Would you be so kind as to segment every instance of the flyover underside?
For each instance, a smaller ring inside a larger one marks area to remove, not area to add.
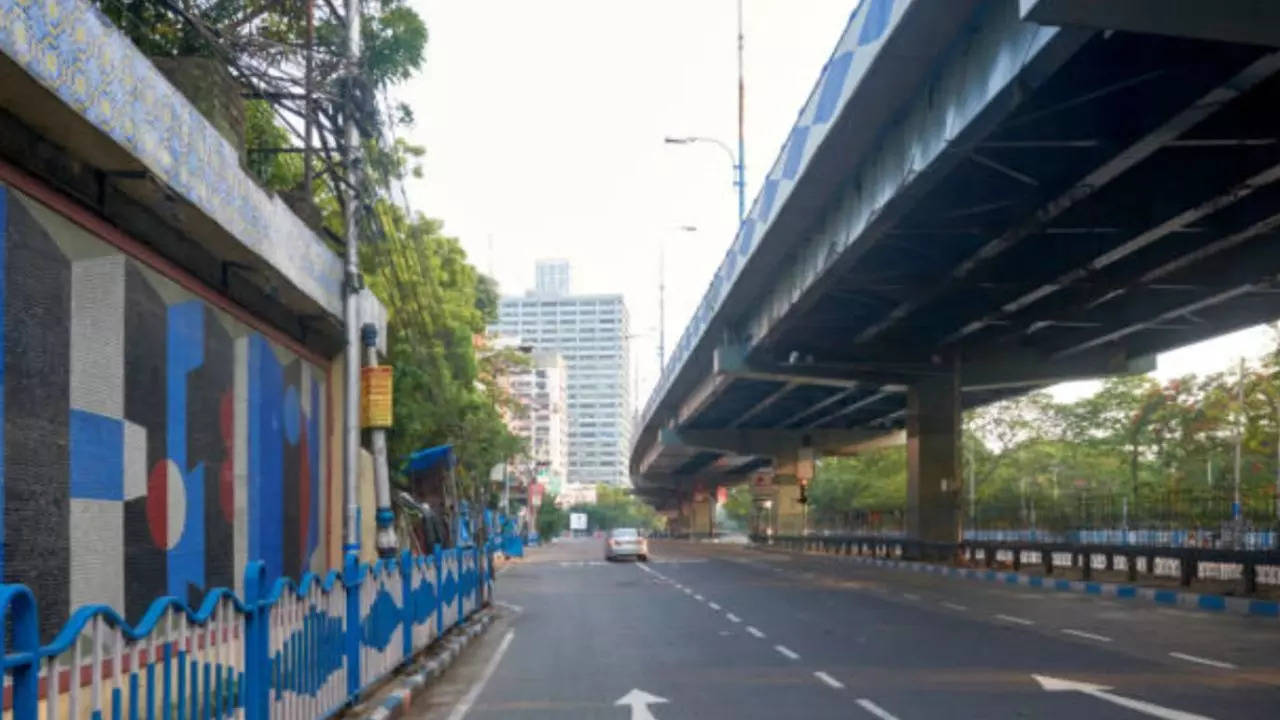
[[[1049,73],[1013,80],[1014,94],[954,137],[933,163],[902,176],[894,194],[875,207],[873,221],[852,222],[868,192],[855,172],[800,236],[776,276],[811,275],[791,288],[760,288],[760,298],[727,322],[742,340],[739,349],[718,350],[708,380],[662,423],[676,433],[637,444],[635,460],[642,491],[655,496],[751,463],[749,451],[728,456],[679,438],[679,433],[730,429],[784,432],[861,431],[863,437],[901,430],[908,424],[908,389],[958,368],[961,406],[972,407],[1058,381],[1142,369],[1152,354],[1280,316],[1280,185],[1280,78],[1280,57],[1267,47],[1122,32],[1099,32],[1086,38]],[[811,252],[809,246],[845,233],[838,253]],[[791,298],[784,312],[768,316],[769,295]]]

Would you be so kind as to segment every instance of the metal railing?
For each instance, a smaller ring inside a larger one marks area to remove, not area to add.
[[[40,645],[37,600],[24,584],[0,584],[0,612],[7,630],[1,647],[4,713],[15,720],[202,718],[321,718],[335,714],[493,598],[493,556],[501,543],[496,539],[482,547],[462,547],[362,564],[350,553],[342,569],[319,576],[308,572],[297,582],[285,577],[268,584],[264,563],[254,561],[245,568],[244,598],[223,587],[209,591],[198,610],[172,596],[156,599],[135,626],[114,609],[105,605],[82,605],[48,644]]]
[[[1096,571],[1123,571],[1128,582],[1136,582],[1140,574],[1156,577],[1176,577],[1182,586],[1189,586],[1195,580],[1238,580],[1242,594],[1256,594],[1259,584],[1280,584],[1280,550],[1239,550],[1197,547],[1170,547],[1025,541],[967,541],[956,543],[943,543],[874,535],[843,535],[765,536],[753,535],[752,542],[796,550],[972,565],[979,564],[989,568],[1000,564],[1019,572],[1024,566],[1038,568],[1047,576],[1060,569],[1075,569],[1083,580],[1092,580]]]

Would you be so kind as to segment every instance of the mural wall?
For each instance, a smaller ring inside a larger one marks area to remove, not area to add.
[[[24,582],[36,592],[46,635],[65,621],[69,611],[88,601],[109,604],[136,620],[156,596],[170,594],[197,604],[208,587],[242,587],[241,571],[248,558],[263,559],[272,578],[326,567],[328,368],[319,368],[15,189],[0,184],[0,357],[0,413],[0,494],[1,570],[5,582]]]

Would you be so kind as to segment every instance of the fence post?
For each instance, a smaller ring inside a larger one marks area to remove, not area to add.
[[[268,620],[265,616],[266,610],[262,604],[266,589],[266,570],[263,561],[252,561],[246,564],[244,579],[244,598],[247,611],[245,622],[244,655],[243,700],[246,720],[265,720],[267,713],[266,697],[269,690],[266,682],[269,676],[266,653]]]
[[[361,637],[360,598],[363,579],[357,553],[348,551],[344,560],[343,581],[346,592],[346,616],[345,651],[347,663],[347,695],[349,700],[357,697],[361,684],[361,670],[360,663]]]
[[[412,560],[411,553],[407,550],[401,551],[399,564],[402,584],[402,617],[403,661],[408,662],[411,658],[414,650],[413,643],[414,617],[414,589],[412,583]]]
[[[4,610],[5,618],[11,626],[11,634],[14,644],[13,648],[7,647],[7,634],[0,628],[0,659],[15,651],[27,654],[27,661],[12,668],[12,717],[21,720],[34,719],[38,717],[39,694],[39,660],[37,653],[39,646],[39,632],[36,600],[30,589],[20,583],[0,587],[0,609]]]
[[[444,623],[444,589],[443,566],[443,553],[441,545],[435,544],[433,552],[433,561],[436,574],[436,584],[437,590],[435,600],[435,609],[437,620],[436,626],[438,635],[443,635],[446,630]]]

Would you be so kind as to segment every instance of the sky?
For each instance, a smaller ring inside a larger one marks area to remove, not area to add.
[[[664,136],[706,136],[736,145],[736,17],[734,0],[413,0],[430,33],[425,70],[395,93],[412,107],[417,121],[408,139],[427,148],[423,178],[407,184],[412,208],[444,221],[446,232],[459,238],[474,265],[497,279],[503,294],[520,294],[532,287],[537,258],[570,259],[574,293],[622,292],[631,315],[633,366],[639,370],[640,403],[647,398],[657,370],[659,246],[665,246],[665,338],[669,355],[734,235],[737,211],[731,159],[715,144],[665,145]],[[858,0],[743,0],[747,205],[751,203]],[[1272,342],[1269,330],[1255,328],[1161,355],[1156,373],[1161,379],[1225,368],[1242,356],[1260,355]],[[1051,390],[1061,400],[1075,399],[1096,389],[1097,383],[1068,383]]]

